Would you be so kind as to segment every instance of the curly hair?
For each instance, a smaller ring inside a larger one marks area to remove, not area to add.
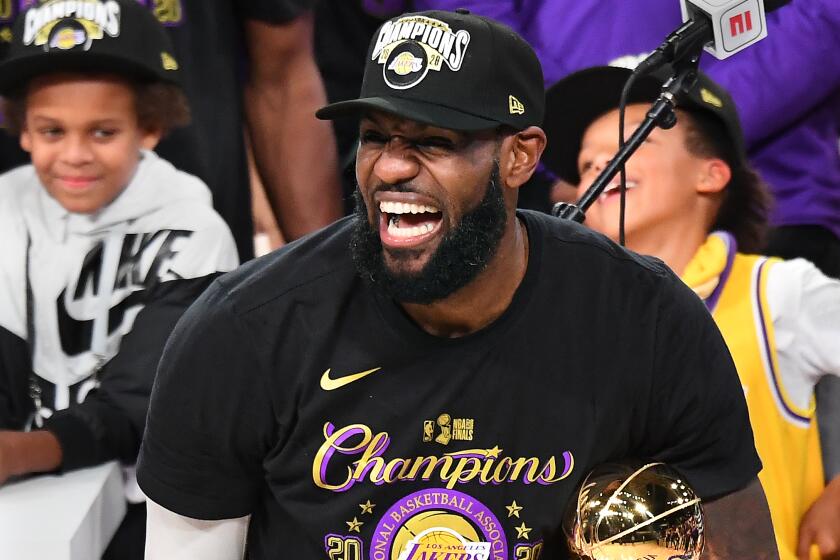
[[[764,248],[768,230],[769,213],[772,207],[772,197],[766,184],[741,154],[721,121],[715,117],[703,112],[682,110],[686,118],[686,146],[689,152],[700,157],[710,157],[722,159],[730,168],[732,176],[723,193],[723,200],[710,230],[726,230],[734,236],[738,244],[738,251],[746,253],[758,253]]]
[[[180,87],[174,84],[165,82],[143,82],[120,76],[134,91],[135,109],[139,127],[144,130],[160,130],[165,134],[172,129],[189,124],[191,118],[189,105],[185,95]],[[27,97],[29,90],[29,83],[3,97],[2,109],[7,131],[14,135],[19,135],[25,126]],[[81,74],[94,77],[104,75],[97,73],[78,72]]]

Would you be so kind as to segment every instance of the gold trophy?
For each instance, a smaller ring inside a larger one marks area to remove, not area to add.
[[[663,463],[652,462],[651,463],[613,463],[599,466],[588,475],[572,500],[564,522],[564,529],[570,551],[585,560],[698,560],[703,549],[704,539],[703,514],[699,498],[681,475]]]

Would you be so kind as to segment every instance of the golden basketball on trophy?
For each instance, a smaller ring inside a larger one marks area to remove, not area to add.
[[[564,522],[564,529],[570,551],[584,560],[698,560],[703,549],[704,539],[703,514],[699,498],[681,475],[663,463],[626,462],[604,464],[593,470],[586,478],[572,500]]]

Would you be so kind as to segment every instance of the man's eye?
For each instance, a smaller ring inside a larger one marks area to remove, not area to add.
[[[579,174],[583,174],[587,172],[590,168],[591,169],[592,165],[590,161],[585,161],[579,164]]]
[[[106,129],[95,129],[92,134],[94,138],[101,139],[105,139],[113,137],[117,131],[114,129]]]
[[[374,131],[366,131],[361,134],[361,142],[364,144],[374,143],[375,144],[382,144],[386,142],[385,136],[378,132]]]
[[[446,150],[450,150],[454,148],[454,143],[450,139],[442,137],[426,137],[417,142],[417,144],[422,147],[441,149]]]
[[[52,127],[45,128],[39,129],[39,133],[43,136],[50,138],[55,138],[60,136],[64,132],[60,128]]]

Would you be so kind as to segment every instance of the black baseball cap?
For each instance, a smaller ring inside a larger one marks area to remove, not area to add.
[[[149,11],[136,0],[49,0],[38,2],[19,14],[12,28],[12,40],[0,65],[0,95],[21,88],[31,79],[40,75],[65,71],[104,72],[127,76],[143,81],[161,81],[179,84],[178,67],[170,40],[162,26]]]
[[[404,14],[384,22],[374,36],[368,51],[359,99],[334,103],[320,109],[316,114],[319,119],[333,119],[370,110],[380,110],[423,123],[450,129],[467,131],[489,129],[505,124],[517,130],[541,124],[544,111],[544,85],[541,65],[531,46],[510,28],[493,20],[460,10],[454,12],[432,11]]]
[[[582,138],[589,125],[601,116],[618,107],[622,88],[633,71],[624,67],[598,66],[575,72],[552,86],[546,93],[546,113],[543,127],[549,140],[541,160],[546,167],[565,181],[576,185],[580,180],[577,164]],[[719,120],[732,140],[738,161],[746,161],[743,133],[735,104],[728,92],[703,73],[699,72],[696,80],[688,92],[678,97],[677,107],[687,111],[705,113]],[[658,98],[662,85],[672,73],[669,66],[661,71],[638,78],[631,89],[628,103],[651,103]],[[627,130],[626,137],[633,132]]]

